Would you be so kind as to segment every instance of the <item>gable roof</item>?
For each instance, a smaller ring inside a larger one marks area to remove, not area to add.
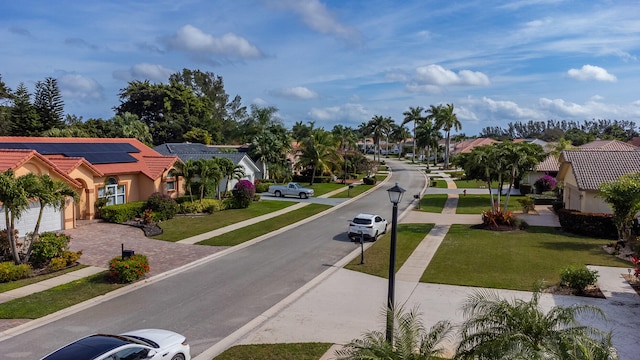
[[[153,180],[159,178],[165,170],[171,168],[178,157],[163,156],[138,140],[133,138],[70,138],[26,137],[0,137],[0,148],[7,147],[37,150],[36,147],[46,152],[51,162],[61,161],[60,168],[70,167],[69,159],[82,157],[92,166],[94,170],[105,175],[111,175],[141,173]],[[82,150],[93,155],[82,156]]]
[[[0,172],[3,172],[9,169],[15,170],[34,158],[43,163],[59,176],[73,186],[80,188],[83,186],[79,182],[68,175],[69,174],[60,168],[54,163],[34,150],[14,149],[0,149]]]
[[[588,149],[593,150],[616,151],[637,151],[638,147],[634,146],[633,144],[625,143],[621,141],[617,140],[597,140],[584,144],[577,148],[586,150]]]
[[[597,190],[601,183],[616,180],[621,176],[629,173],[640,172],[640,151],[614,151],[577,149],[579,150],[566,150],[561,153],[560,158],[560,174],[564,174],[570,169],[575,177],[579,190]]]
[[[152,148],[157,152],[164,155],[168,155],[177,156],[181,161],[185,162],[189,160],[194,160],[218,158],[226,158],[231,160],[237,166],[244,158],[253,169],[255,173],[260,171],[251,158],[244,152],[230,152],[220,151],[220,147],[213,147],[198,143],[166,143]]]
[[[539,172],[558,172],[559,170],[560,164],[557,157],[556,157],[552,155],[548,155],[545,159],[536,165],[535,170]]]
[[[468,153],[472,151],[474,147],[485,145],[490,145],[499,141],[489,138],[474,138],[476,139],[471,139],[463,141],[459,143],[455,144],[454,149],[450,152],[453,154]]]

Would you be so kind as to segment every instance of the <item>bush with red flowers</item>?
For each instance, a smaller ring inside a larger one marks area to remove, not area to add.
[[[144,277],[146,273],[148,273],[150,269],[148,260],[145,255],[137,254],[125,259],[119,256],[110,260],[109,265],[109,271],[108,276],[112,281],[120,283],[131,283]]]
[[[233,192],[233,196],[235,204],[237,208],[246,208],[250,205],[254,198],[255,194],[255,186],[251,181],[247,180],[240,180],[234,187]]]

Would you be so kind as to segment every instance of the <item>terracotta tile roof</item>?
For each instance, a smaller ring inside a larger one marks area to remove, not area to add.
[[[558,172],[559,170],[560,165],[557,157],[550,155],[549,155],[541,162],[535,167],[535,170],[539,172]]]
[[[56,165],[56,166],[67,174],[71,172],[75,169],[82,165],[86,166],[93,171],[96,176],[105,176],[97,169],[90,163],[83,158],[69,157],[50,156],[44,155],[46,158]]]
[[[105,175],[129,174],[134,173],[141,173],[153,180],[161,176],[164,171],[172,166],[178,158],[173,156],[163,156],[138,140],[133,138],[63,138],[31,137],[0,137],[0,148],[3,143],[15,142],[24,143],[85,143],[89,142],[94,143],[120,143],[129,144],[140,151],[136,153],[129,153],[137,162],[122,163],[92,164],[95,169]]]
[[[46,164],[50,169],[68,182],[73,186],[81,189],[82,185],[79,182],[72,178],[55,164],[40,154],[33,150],[0,149],[0,172],[3,172],[9,169],[15,170],[23,165],[33,158],[36,158]]]
[[[499,141],[489,138],[477,138],[475,139],[471,139],[463,141],[457,144],[455,144],[454,148],[451,152],[452,154],[467,153],[471,152],[475,147],[485,145],[490,145]]]
[[[566,150],[562,152],[560,160],[561,162],[561,172],[567,170],[566,167],[570,167],[576,179],[579,190],[597,190],[601,183],[615,180],[621,176],[629,173],[640,172],[640,151],[622,151],[588,150],[582,149],[580,150]]]
[[[637,151],[639,147],[637,147],[632,144],[626,143],[616,140],[597,140],[584,144],[578,147],[580,149],[601,150],[610,151]]]

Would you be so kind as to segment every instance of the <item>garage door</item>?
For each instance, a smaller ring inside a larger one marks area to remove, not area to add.
[[[22,213],[20,219],[16,221],[16,227],[19,232],[18,234],[20,237],[25,236],[26,233],[33,232],[38,216],[40,207],[38,202],[31,203],[29,208]],[[63,227],[63,221],[62,212],[48,205],[44,210],[40,226],[40,232],[55,231],[61,230]],[[2,221],[0,221],[0,229],[6,229],[6,223],[4,219],[4,208],[0,206],[0,210],[2,215]]]

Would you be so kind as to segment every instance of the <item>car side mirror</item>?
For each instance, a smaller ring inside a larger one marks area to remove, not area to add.
[[[157,355],[157,351],[153,350],[149,350],[149,352],[148,352],[146,357],[147,359],[151,359]]]

